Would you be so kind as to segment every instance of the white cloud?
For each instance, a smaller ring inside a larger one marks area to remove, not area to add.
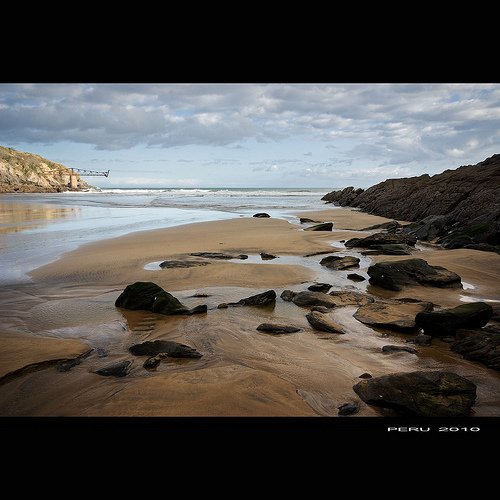
[[[185,158],[193,157],[192,146],[239,148],[241,168],[259,163],[268,171],[286,170],[294,162],[303,162],[303,170],[324,167],[306,164],[305,154],[313,154],[317,161],[327,164],[326,158],[320,158],[320,152],[327,148],[336,155],[334,163],[338,175],[356,177],[357,168],[367,176],[401,174],[408,168],[429,163],[452,169],[456,160],[474,163],[498,152],[500,140],[500,84],[494,84],[262,84],[191,85],[187,84],[122,85],[64,84],[30,85],[0,84],[0,144],[15,147],[17,142],[44,144],[64,142],[88,144],[98,150],[125,151],[141,146],[165,149],[186,148]],[[382,168],[378,171],[366,170],[368,164]],[[258,161],[254,161],[256,148],[262,152]],[[281,156],[290,158],[285,163],[275,160]],[[305,144],[302,150],[294,149],[298,142]],[[203,164],[209,164],[207,152]],[[253,160],[244,161],[244,154]]]

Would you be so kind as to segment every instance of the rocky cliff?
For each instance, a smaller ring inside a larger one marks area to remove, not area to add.
[[[407,232],[421,230],[423,226],[432,224],[431,238],[421,234],[421,238],[430,240],[438,238],[437,242],[448,248],[468,247],[487,250],[500,250],[500,154],[496,154],[475,165],[467,165],[432,176],[426,174],[418,177],[386,180],[365,190],[351,187],[329,193],[321,199],[342,206],[355,207],[372,214],[415,223],[405,229]]]
[[[60,164],[52,162],[38,155],[17,151],[13,149],[0,146],[0,193],[21,192],[58,192],[70,190],[70,180],[71,170]],[[77,180],[77,188],[71,190],[79,190],[92,188],[75,173]]]

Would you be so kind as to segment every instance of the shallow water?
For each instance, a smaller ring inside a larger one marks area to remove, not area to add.
[[[265,290],[239,287],[205,287],[172,293],[188,307],[207,303],[208,314],[183,317],[167,317],[143,311],[127,311],[115,308],[114,302],[122,290],[71,283],[42,289],[24,273],[56,258],[61,254],[81,244],[134,231],[205,220],[243,216],[272,207],[285,220],[296,221],[291,211],[316,208],[287,205],[284,197],[265,204],[261,195],[239,197],[230,211],[230,193],[221,201],[206,193],[134,195],[115,193],[24,196],[25,204],[17,194],[0,205],[3,214],[2,225],[1,271],[0,318],[3,326],[46,337],[83,340],[95,350],[67,373],[50,367],[12,377],[0,385],[0,416],[77,416],[114,414],[109,405],[152,379],[169,381],[171,375],[188,374],[201,383],[211,367],[243,367],[271,375],[295,388],[295,394],[315,416],[337,416],[339,405],[360,401],[351,389],[363,372],[374,376],[416,370],[449,370],[470,378],[479,388],[473,416],[500,416],[500,374],[451,353],[447,344],[435,339],[432,347],[418,347],[419,354],[381,352],[381,348],[388,344],[407,345],[408,335],[368,327],[354,319],[355,306],[336,307],[328,315],[345,328],[346,334],[321,333],[312,329],[305,318],[308,310],[279,298],[283,289],[275,289],[278,297],[274,305],[266,307],[236,307],[217,309],[219,303],[234,302]],[[280,256],[273,260],[262,260],[261,255],[249,255],[247,260],[230,260],[239,265],[258,264],[264,266],[299,265],[311,270],[311,281],[289,286],[298,293],[314,282],[330,283],[333,290],[346,289],[385,295],[366,281],[354,282],[346,277],[352,272],[368,277],[366,270],[371,261],[352,249],[345,249],[332,232],[332,243],[337,255],[355,255],[361,258],[360,267],[341,271],[332,271],[318,263],[325,255],[301,256]],[[131,356],[128,349],[134,343],[161,338],[181,342],[200,350],[204,357],[194,360],[168,360],[150,372],[142,367],[144,358]],[[133,363],[129,376],[119,379],[97,376],[93,370],[122,359],[131,359]],[[301,328],[299,332],[276,336],[258,331],[255,327],[264,322],[283,323]],[[134,408],[123,404],[119,411],[124,415],[148,414],[148,407]],[[384,411],[362,404],[358,416],[384,416]],[[462,300],[476,300],[473,282],[458,293]],[[160,269],[157,261],[147,264],[153,282],[156,273],[168,273],[168,269]],[[306,205],[310,203],[309,194],[296,196]],[[206,198],[218,209],[212,210],[201,198]],[[196,201],[188,209],[186,195]],[[158,411],[170,415],[167,404]]]

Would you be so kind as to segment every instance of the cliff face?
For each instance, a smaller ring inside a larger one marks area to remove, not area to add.
[[[446,239],[452,233],[456,234],[467,232],[468,238],[463,238],[462,243],[487,243],[493,245],[500,245],[500,154],[497,154],[475,165],[467,165],[432,176],[424,175],[412,178],[390,179],[364,190],[351,187],[329,193],[321,199],[344,206],[356,207],[368,213],[395,219],[416,222],[426,219],[431,220],[431,216],[440,216],[442,227],[437,235]]]
[[[11,192],[58,192],[70,190],[70,180],[71,170],[60,164],[52,162],[38,155],[17,151],[13,149],[0,146],[0,192],[6,193]],[[80,176],[75,174],[77,178],[77,190],[87,189],[91,188]]]

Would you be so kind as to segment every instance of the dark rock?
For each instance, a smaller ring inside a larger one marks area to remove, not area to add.
[[[262,260],[270,260],[278,258],[277,256],[267,253],[263,252],[260,255]]]
[[[148,310],[155,313],[170,315],[185,315],[198,314],[207,312],[207,305],[198,306],[192,309],[189,309],[182,305],[179,300],[154,283],[150,282],[137,282],[131,285],[128,285],[115,302],[116,307],[133,310]]]
[[[338,414],[340,416],[345,416],[355,414],[359,412],[360,406],[361,405],[357,404],[346,403],[337,408],[339,409]]]
[[[500,370],[500,333],[491,332],[487,331],[483,331],[472,336],[464,338],[454,343],[451,347],[452,351],[463,356],[467,360],[478,362],[494,370]]]
[[[293,298],[294,294],[295,293],[291,290],[285,290],[281,293],[280,297],[283,298],[281,299],[287,302],[291,302]]]
[[[266,306],[275,303],[276,297],[276,293],[273,289],[265,292],[252,296],[242,299],[237,302],[231,303],[224,303],[219,305],[218,308],[222,308],[244,306]]]
[[[153,369],[161,362],[161,358],[158,354],[158,356],[154,356],[149,358],[143,363],[143,367],[146,369]]]
[[[257,330],[277,335],[281,334],[298,332],[302,329],[286,325],[278,324],[263,323],[257,327]]]
[[[191,347],[185,345],[177,342],[161,340],[157,340],[155,341],[148,341],[138,344],[133,345],[128,349],[131,353],[137,356],[156,356],[160,354],[164,354],[170,357],[181,358],[199,358],[203,355]]]
[[[336,306],[334,298],[322,292],[307,291],[303,291],[298,293],[294,294],[292,301],[295,305],[308,307],[309,306],[324,306],[330,308]]]
[[[336,333],[345,333],[340,325],[335,322],[325,314],[318,311],[310,311],[306,316],[306,318],[312,327],[316,330],[327,332]]]
[[[384,233],[377,233],[361,238],[354,238],[350,239],[345,242],[345,247],[360,247],[364,248],[383,245],[401,244],[414,246],[417,240],[415,236],[402,233]]]
[[[445,230],[446,224],[446,217],[443,215],[431,215],[419,221],[410,224],[404,227],[403,232],[414,235],[419,240],[431,241],[437,238]]]
[[[423,311],[432,310],[433,304],[429,302],[412,302],[408,303],[399,301],[378,301],[360,306],[353,316],[357,320],[372,327],[376,327],[404,333],[415,333],[419,327],[416,322],[415,318],[417,314]]]
[[[253,215],[253,217],[258,218],[269,218],[270,216],[269,214],[265,213],[257,213]]]
[[[128,374],[131,363],[131,361],[127,360],[121,360],[123,361],[116,362],[99,369],[95,370],[94,373],[104,376],[124,377]]]
[[[386,345],[382,347],[382,352],[408,352],[413,354],[417,354],[419,353],[417,350],[410,347],[404,346],[388,345]]]
[[[340,256],[331,256],[323,258],[320,262],[320,264],[330,269],[337,270],[343,270],[348,268],[355,267],[359,265],[360,259],[356,257],[350,256],[338,257]]]
[[[431,345],[431,344],[433,337],[429,335],[423,334],[419,334],[412,338],[407,340],[406,342],[411,343],[418,345],[422,345],[426,346]]]
[[[381,262],[369,267],[367,271],[370,277],[370,283],[390,290],[399,291],[405,286],[413,286],[417,285],[438,287],[443,288],[462,288],[461,279],[457,274],[446,269],[440,266],[431,266],[424,260],[416,258],[391,262]]]
[[[365,231],[377,229],[381,229],[385,230],[389,233],[393,233],[401,230],[404,226],[399,223],[399,222],[395,220],[387,222],[378,224],[363,229],[360,231]]]
[[[458,329],[482,328],[490,320],[493,314],[493,309],[491,305],[484,302],[470,302],[451,309],[445,309],[433,311],[423,311],[417,314],[415,320],[418,326],[422,328],[426,334],[434,336],[443,336],[452,334]]]
[[[333,226],[333,222],[328,222],[326,223],[322,223],[303,229],[306,231],[332,231]]]
[[[196,256],[207,258],[227,260],[234,259],[240,259],[244,260],[248,258],[248,255],[240,254],[241,255],[236,255],[226,254],[219,252],[194,252],[196,253],[192,253],[189,255]]]
[[[322,221],[318,221],[308,218],[300,218],[300,222],[301,224],[308,223],[322,223]]]
[[[363,255],[411,255],[414,248],[406,244],[401,243],[399,244],[390,244],[372,245],[369,250],[360,252]]]
[[[184,261],[171,260],[169,261],[164,261],[159,264],[159,267],[163,269],[168,268],[166,269],[179,268],[189,268],[193,267],[209,265],[211,262],[189,261],[188,260]]]
[[[347,278],[353,281],[359,282],[364,281],[367,279],[363,276],[359,274],[355,273],[351,273],[347,275]]]
[[[308,289],[308,290],[313,291],[322,292],[326,293],[332,286],[332,285],[325,283],[316,283],[314,284],[309,286]]]
[[[408,373],[389,375],[363,380],[354,385],[353,389],[364,402],[371,405],[393,409],[400,412],[414,414],[426,417],[464,417],[468,416],[476,398],[476,385],[465,378],[450,372],[427,372],[420,371]]]

